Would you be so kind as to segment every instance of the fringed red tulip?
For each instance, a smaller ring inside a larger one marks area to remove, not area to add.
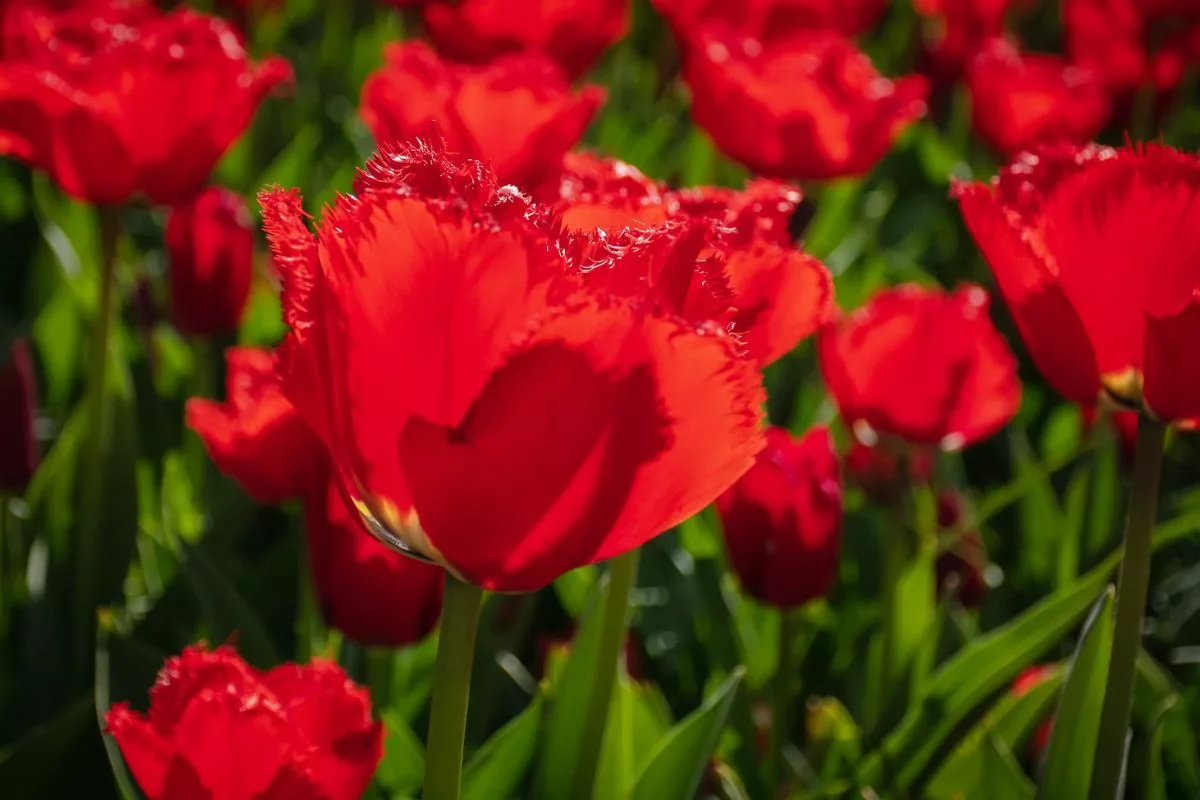
[[[759,454],[754,466],[717,500],[731,566],[745,592],[760,601],[784,609],[797,607],[827,594],[836,579],[842,516],[842,498],[838,460],[827,429],[815,427],[798,440],[781,428],[769,429],[766,448]]]
[[[135,713],[126,703],[115,704],[106,715],[105,728],[114,737],[135,780],[149,800],[248,800],[252,798],[308,800],[358,800],[367,787],[383,754],[383,725],[372,720],[368,692],[350,681],[337,665],[317,660],[307,665],[285,664],[263,673],[247,665],[230,646],[208,651],[203,646],[186,648],[181,655],[167,660],[151,693],[148,714]]]
[[[221,187],[210,187],[189,202],[172,209],[166,225],[165,240],[168,258],[168,273],[173,324],[185,335],[210,336],[235,330],[239,325],[249,297],[253,270],[254,234],[251,216],[240,195]]]

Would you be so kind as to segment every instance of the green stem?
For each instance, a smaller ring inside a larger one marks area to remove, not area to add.
[[[382,711],[390,706],[393,678],[394,652],[391,648],[383,647],[372,647],[367,650],[367,664],[366,669],[370,694],[373,708],[377,711]]]
[[[98,209],[100,226],[100,260],[99,293],[93,324],[86,400],[89,415],[85,446],[80,528],[76,557],[76,593],[74,674],[78,682],[86,683],[90,665],[94,665],[95,603],[95,570],[103,521],[106,428],[108,423],[107,388],[108,367],[114,300],[117,250],[121,229],[120,206],[103,206]]]
[[[472,665],[474,660],[475,643],[481,608],[482,590],[476,586],[462,582],[447,572],[446,577],[428,736],[424,778],[424,800],[457,800],[460,796],[463,754]]]
[[[889,522],[884,545],[884,562],[880,598],[882,607],[881,616],[883,627],[877,665],[877,675],[873,682],[876,702],[872,704],[871,722],[877,725],[883,718],[897,670],[897,621],[893,619],[899,612],[897,597],[901,578],[908,560],[908,535],[904,502],[899,500],[887,508]]]
[[[1126,525],[1124,551],[1119,576],[1113,644],[1103,705],[1091,791],[1092,800],[1114,800],[1117,796],[1126,758],[1126,741],[1132,705],[1137,656],[1141,648],[1142,622],[1149,590],[1153,530],[1156,517],[1161,466],[1166,430],[1162,423],[1143,416],[1139,420],[1128,517]]]
[[[794,633],[791,614],[788,609],[780,608],[779,613],[779,652],[777,669],[774,681],[774,691],[770,749],[768,755],[767,780],[771,798],[780,795],[780,778],[786,774],[784,753],[789,737],[791,722],[791,680],[793,668],[792,656]]]
[[[608,587],[603,609],[601,636],[586,713],[579,757],[570,797],[576,800],[586,800],[593,796],[595,782],[609,709],[616,681],[619,660],[625,641],[629,618],[629,597],[635,582],[640,550],[634,549],[610,561]]]

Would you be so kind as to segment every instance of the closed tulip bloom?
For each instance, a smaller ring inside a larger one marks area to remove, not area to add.
[[[560,180],[558,199],[552,201],[564,229],[575,239],[566,246],[578,263],[581,280],[592,288],[612,294],[650,298],[670,312],[698,322],[716,321],[739,341],[745,355],[765,366],[783,356],[826,321],[834,311],[832,276],[819,260],[793,247],[787,232],[788,219],[802,196],[793,186],[770,180],[751,181],[743,190],[703,187],[673,191],[646,178],[623,162],[569,158]]]
[[[866,174],[883,158],[900,132],[925,113],[926,82],[917,75],[891,81],[879,75],[867,57],[847,38],[830,31],[804,31],[783,39],[758,41],[739,37],[715,26],[689,42],[684,74],[692,95],[692,116],[723,153],[763,176],[801,180],[821,180]]]
[[[277,358],[271,351],[253,348],[232,348],[227,351],[226,400],[222,402],[199,398],[189,399],[186,408],[186,423],[198,435],[219,470],[237,480],[248,493],[264,504],[274,504],[324,489],[328,470],[326,449],[283,394],[277,373]]]
[[[262,195],[267,231],[283,274],[283,308],[291,331],[281,350],[285,394],[327,444],[346,485],[374,535],[437,562],[464,578],[493,591],[536,590],[570,569],[627,552],[700,510],[744,472],[761,446],[761,376],[720,329],[658,310],[652,302],[590,291],[559,250],[547,215],[477,162],[457,159],[427,142],[383,150],[369,161],[351,197],[342,197],[310,234],[297,192],[277,190]]]
[[[861,438],[892,437],[914,445],[936,446],[949,450],[968,446],[995,433],[1016,414],[1022,393],[1011,351],[988,317],[988,296],[982,288],[970,284],[952,292],[907,285],[885,290],[839,322],[823,327],[817,339],[822,373],[844,419],[852,425]]]
[[[1069,399],[1088,407],[1101,399],[1148,413],[1164,422],[1192,428],[1200,418],[1200,351],[1194,346],[1200,333],[1200,158],[1162,146],[1144,145],[1115,150],[1096,146],[1051,148],[1018,159],[990,183],[960,184],[955,190],[967,225],[988,262],[1031,355],[1048,382]]]
[[[914,8],[925,21],[924,32],[924,57],[927,63],[927,70],[939,84],[953,83],[962,76],[974,56],[987,46],[990,41],[1004,36],[1006,28],[1006,17],[1013,11],[1029,5],[1028,0],[914,0]]]
[[[324,620],[351,640],[367,646],[402,647],[422,640],[432,632],[439,620],[444,573],[443,569],[397,552],[372,537],[363,527],[362,519],[348,507],[336,482],[331,480],[324,490],[315,492],[306,500],[305,523],[313,581]]]
[[[773,428],[767,432],[767,445],[748,472],[716,500],[731,565],[746,593],[762,602],[785,609],[797,607],[827,594],[836,578],[843,506],[838,461],[827,429],[818,427],[795,439],[785,429]]]
[[[1004,155],[1011,156],[1040,143],[1068,142],[1078,144],[1087,142],[1103,128],[1111,112],[1110,97],[1099,76],[1089,70],[1073,66],[1060,56],[1021,53],[1011,42],[997,38],[973,58],[968,74],[968,86],[971,96],[974,129],[987,143]]]
[[[436,0],[425,5],[422,13],[427,33],[439,51],[456,60],[475,63],[486,63],[502,55],[513,53],[531,53],[545,56],[554,61],[570,76],[578,76],[587,71],[607,49],[627,33],[630,22],[630,0]]]
[[[24,339],[17,339],[11,345],[0,368],[0,441],[5,443],[0,449],[0,495],[23,493],[39,464],[40,456],[35,433],[38,398],[35,372],[28,342]],[[0,513],[4,513],[1,502]]]
[[[1154,0],[1063,0],[1063,16],[1066,50],[1072,61],[1093,70],[1102,77],[1108,89],[1128,100],[1143,86],[1149,86],[1161,93],[1171,91],[1179,86],[1189,65],[1200,59],[1196,41],[1200,34],[1200,6],[1190,0],[1158,2]]]
[[[508,55],[479,67],[448,62],[420,41],[389,46],[385,52],[386,64],[367,79],[362,92],[361,115],[379,144],[401,141],[428,134],[435,124],[451,150],[491,164],[502,182],[511,183],[531,192],[558,167],[564,154],[579,140],[605,97],[602,88],[588,85],[576,93],[554,63],[537,54]]]
[[[247,665],[230,646],[210,651],[201,646],[186,648],[181,655],[167,660],[151,690],[148,714],[135,713],[126,703],[115,704],[106,715],[105,726],[116,741],[132,775],[149,800],[358,800],[369,784],[383,752],[383,725],[372,720],[368,691],[350,681],[338,665],[318,660],[306,665],[287,663],[263,673]]]
[[[234,330],[238,327],[249,297],[253,272],[254,234],[251,217],[244,201],[239,195],[222,187],[210,187],[190,201],[171,210],[165,231],[172,320],[178,330],[186,335],[209,336]]]
[[[887,0],[744,0],[740,3],[723,0],[652,0],[654,6],[669,22],[681,39],[691,38],[694,32],[715,22],[726,25],[744,35],[756,38],[784,35],[801,30],[831,30],[851,37],[867,31],[876,23],[886,9]]]
[[[69,195],[95,203],[121,203],[136,195],[164,205],[185,202],[202,187],[214,165],[247,126],[260,102],[272,88],[292,74],[286,62],[275,57],[255,66],[247,59],[236,30],[221,20],[185,9],[163,14],[150,5],[114,2],[103,12],[84,9],[52,15],[29,16],[21,37],[6,43],[7,56],[0,66],[0,154],[10,155],[48,173]]]

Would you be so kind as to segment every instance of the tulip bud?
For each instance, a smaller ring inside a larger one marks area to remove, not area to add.
[[[0,495],[23,492],[40,462],[35,433],[37,402],[36,382],[28,344],[25,339],[17,339],[11,346],[7,363],[0,365],[0,441],[3,445],[0,449]]]
[[[748,472],[716,501],[723,525],[730,561],[746,593],[763,602],[782,608],[798,607],[828,592],[837,573],[842,513],[842,495],[837,460],[826,428],[815,428],[799,439],[793,439],[785,430],[774,428],[767,431],[767,445]]]
[[[173,208],[168,220],[165,237],[169,260],[169,275],[172,315],[175,326],[185,335],[208,336],[236,329],[246,306],[250,290],[254,244],[253,223],[244,201],[237,194],[221,187],[210,187],[187,204]]]

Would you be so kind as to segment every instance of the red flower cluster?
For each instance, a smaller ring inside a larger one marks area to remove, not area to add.
[[[715,23],[725,25],[742,35],[757,39],[787,36],[797,31],[812,30],[831,30],[850,37],[866,32],[875,24],[886,9],[887,0],[745,0],[738,2],[723,0],[652,0],[655,7],[668,20],[680,39],[690,39],[695,31]]]
[[[879,436],[891,436],[912,444],[958,449],[992,435],[1013,417],[1019,405],[1021,390],[1014,357],[988,317],[988,295],[978,286],[966,286],[950,294],[907,284],[884,292],[840,322],[823,328],[817,340],[823,375],[843,417],[867,443]]]
[[[703,508],[748,469],[760,447],[761,382],[754,364],[738,355],[737,342],[720,324],[693,315],[694,309],[723,308],[721,288],[696,260],[668,263],[682,228],[612,245],[604,234],[559,234],[557,216],[499,183],[483,163],[451,157],[436,146],[383,147],[356,181],[355,196],[340,199],[311,234],[297,192],[277,189],[262,196],[267,232],[283,275],[283,310],[291,331],[280,353],[286,395],[327,445],[355,505],[380,537],[423,555],[488,589],[517,591],[538,588],[565,571],[630,550]]]
[[[40,458],[35,432],[37,409],[37,385],[29,345],[25,339],[17,339],[11,345],[0,366],[0,440],[6,444],[0,449],[0,498],[7,494],[19,494],[23,492],[37,468]],[[0,499],[0,514],[6,513],[3,500]]]
[[[589,85],[576,94],[556,65],[538,54],[506,55],[477,68],[446,61],[422,42],[389,45],[385,53],[387,64],[368,78],[362,90],[362,117],[380,144],[407,140],[421,135],[444,136],[450,149],[491,164],[501,180],[530,191],[557,169],[564,154],[579,140],[605,96],[602,88]]]
[[[1150,86],[1163,93],[1179,86],[1188,65],[1200,59],[1200,4],[1186,0],[1064,0],[1063,7],[1067,51],[1075,63],[1090,68],[1102,77],[1110,91],[1129,97],[1143,86]]]
[[[237,329],[249,296],[253,269],[254,233],[251,216],[242,197],[222,187],[210,187],[189,202],[172,209],[166,225],[165,240],[168,257],[172,320],[181,333],[199,336],[209,336]]]
[[[256,66],[249,63],[236,31],[221,20],[186,10],[162,14],[149,4],[127,4],[114,1],[102,10],[87,8],[54,15],[26,14],[20,36],[9,37],[0,69],[0,154],[11,155],[49,173],[68,194],[95,203],[118,203],[142,194],[155,203],[172,204],[186,201],[201,188],[215,163],[247,126],[258,105],[271,88],[292,74],[286,62],[273,57]]]
[[[1150,145],[1113,150],[1096,146],[1049,148],[1014,161],[990,185],[975,183],[955,187],[966,222],[993,271],[1031,355],[1047,380],[1065,397],[1088,407],[1103,395],[1125,407],[1144,410],[1163,421],[1191,427],[1200,419],[1200,352],[1193,345],[1200,333],[1200,158],[1161,146]]]
[[[311,570],[325,620],[352,640],[369,645],[402,646],[425,638],[436,625],[440,613],[442,570],[396,553],[367,534],[358,518],[348,511],[323,446],[281,392],[274,353],[238,347],[227,352],[227,398],[224,404],[197,398],[188,402],[187,423],[200,436],[219,469],[235,478],[248,492],[263,502],[276,503],[296,496],[305,499],[306,525]]]
[[[624,36],[629,26],[630,0],[474,0],[440,0],[426,4],[423,10],[425,29],[437,48],[446,55],[461,61],[483,63],[509,53],[536,53],[550,58],[572,77],[585,73],[608,47]]]
[[[866,174],[886,153],[902,130],[924,114],[927,87],[923,77],[911,76],[891,81],[879,75],[867,57],[848,39],[834,31],[802,31],[782,39],[750,39],[737,35],[729,28],[714,26],[697,32],[685,43],[685,78],[691,90],[693,120],[707,131],[722,152],[762,175],[813,180]]]
[[[722,522],[730,563],[746,593],[763,602],[782,608],[794,608],[827,594],[836,578],[843,507],[838,461],[827,429],[814,428],[796,440],[785,429],[773,428],[767,431],[767,445],[749,471],[716,501]]]
[[[913,0],[916,11],[927,20],[925,50],[929,63],[929,72],[941,83],[952,83],[965,71],[973,56],[982,50],[990,40],[1004,36],[1006,17],[1014,8],[1029,5],[1028,0]]]
[[[973,121],[976,132],[996,150],[1010,157],[1039,143],[1062,141],[1079,144],[1089,141],[1102,129],[1112,111],[1110,97],[1099,76],[1089,70],[1073,66],[1060,56],[1020,53],[1016,46],[1004,39],[995,39],[982,48],[971,61],[968,73],[968,86],[971,94]]]
[[[368,692],[352,683],[337,665],[317,660],[307,665],[285,664],[263,673],[247,666],[229,646],[212,651],[192,646],[166,662],[151,693],[148,715],[133,712],[126,703],[115,704],[106,715],[106,728],[116,740],[133,776],[149,800],[357,800],[366,789],[383,754],[382,724],[372,721]]]

